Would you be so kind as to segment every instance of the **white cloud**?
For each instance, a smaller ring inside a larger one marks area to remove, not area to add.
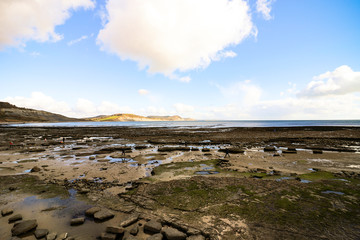
[[[103,101],[99,104],[95,104],[91,101],[87,99],[79,98],[75,106],[71,107],[67,102],[61,101],[56,100],[50,96],[48,96],[41,92],[33,92],[30,97],[8,97],[1,100],[15,105],[19,107],[32,108],[32,109],[48,111],[54,113],[61,114],[70,117],[76,117],[80,118],[85,117],[92,117],[98,115],[108,115],[118,113],[132,113],[135,111],[127,106],[120,106],[114,103],[107,101]]]
[[[86,9],[95,7],[94,1],[89,0],[0,0],[0,50],[8,46],[16,47],[20,46],[24,46],[26,41],[33,40],[41,42],[50,41],[58,41],[62,39],[62,35],[55,32],[55,27],[64,23],[70,16],[70,10],[75,10],[81,7]]]
[[[72,40],[67,43],[68,46],[72,46],[74,44],[79,43],[79,42],[88,38],[88,36],[84,35],[80,37],[80,38]]]
[[[8,97],[4,99],[3,100],[3,101],[12,103],[19,107],[31,108],[41,110],[50,111],[50,112],[62,114],[71,112],[71,109],[66,102],[62,101],[57,101],[51,97],[44,94],[40,92],[32,92],[30,97],[23,97],[19,96],[13,97]]]
[[[180,103],[176,103],[175,105],[174,103],[174,107],[177,113],[178,114],[184,116],[192,115],[195,110],[195,108],[193,106]]]
[[[256,4],[256,8],[257,12],[261,13],[263,17],[265,20],[269,20],[273,18],[272,17],[270,14],[271,10],[271,4],[275,1],[273,0],[257,0]]]
[[[149,91],[145,89],[139,89],[138,92],[140,95],[145,95],[149,94]]]
[[[329,71],[313,78],[313,81],[310,82],[304,90],[299,93],[299,96],[306,97],[322,96],[331,95],[340,95],[357,92],[360,92],[360,72],[356,72],[352,70],[348,65],[344,65],[337,68],[331,72]]]
[[[188,82],[190,78],[174,77],[174,72],[182,72],[194,69],[207,67],[213,61],[228,57],[235,57],[235,52],[223,50],[229,47],[238,44],[247,37],[251,35],[256,35],[257,31],[252,22],[248,4],[246,0],[199,0],[195,1],[189,0],[150,0],[146,1],[138,0],[109,0],[106,5],[107,15],[107,23],[98,35],[98,42],[103,50],[115,53],[123,60],[132,60],[137,62],[140,68],[148,68],[149,73],[161,73],[169,77]]]

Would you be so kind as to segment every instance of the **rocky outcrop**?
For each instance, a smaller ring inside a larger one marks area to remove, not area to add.
[[[0,122],[60,122],[77,121],[81,121],[83,120],[73,118],[69,118],[59,114],[56,114],[44,111],[24,108],[20,108],[14,105],[10,104],[6,102],[0,102]]]

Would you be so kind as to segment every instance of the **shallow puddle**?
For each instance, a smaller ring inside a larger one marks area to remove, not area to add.
[[[14,214],[0,218],[0,239],[10,239],[11,235],[11,229],[14,224],[8,224],[8,219],[15,214],[21,214],[24,220],[36,219],[38,224],[38,229],[47,229],[51,232],[57,232],[59,234],[68,232],[69,236],[74,237],[78,240],[96,239],[105,229],[109,223],[115,221],[115,218],[103,223],[97,223],[91,218],[86,217],[84,212],[92,206],[82,201],[80,201],[75,198],[76,192],[74,189],[69,191],[70,196],[66,198],[60,198],[60,197],[45,199],[40,199],[35,196],[27,197],[21,201],[14,204],[10,204],[9,206],[14,209]],[[71,219],[78,217],[85,217],[85,222],[83,225],[75,226],[70,226]],[[32,236],[31,232],[25,236]]]

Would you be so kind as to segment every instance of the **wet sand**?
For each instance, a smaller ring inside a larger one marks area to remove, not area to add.
[[[71,194],[62,200],[58,197],[35,200],[44,196],[35,189],[25,191],[20,184],[17,189],[10,192],[4,184],[1,194],[1,207],[12,207],[27,218],[37,218],[40,228],[47,228],[57,232],[67,232],[78,239],[94,239],[104,231],[107,225],[116,224],[129,213],[136,212],[157,218],[165,219],[171,217],[180,218],[184,214],[175,208],[171,210],[160,207],[150,209],[153,203],[141,204],[126,197],[129,192],[148,186],[179,181],[187,182],[198,178],[239,179],[263,179],[274,184],[286,184],[286,180],[292,180],[288,186],[308,183],[314,181],[311,177],[307,180],[305,176],[318,172],[330,173],[339,181],[360,180],[360,128],[348,127],[304,127],[282,128],[214,128],[200,129],[106,127],[84,128],[76,128],[0,127],[0,176],[34,176],[45,184],[52,184],[70,190]],[[247,239],[260,238],[253,231],[245,215],[236,219],[230,217],[206,216],[199,215],[203,221],[196,228],[202,230],[202,237],[214,239]],[[76,227],[69,227],[70,218],[83,215],[85,210],[95,204],[116,212],[116,217],[104,223],[97,223],[88,218],[84,225]],[[0,237],[5,239],[10,238],[12,225],[6,223],[7,217],[0,218],[2,227]],[[64,207],[48,212],[42,212],[43,204],[59,204]],[[229,157],[224,158],[224,149],[241,149],[243,153],[230,153]],[[354,187],[356,191],[354,202],[359,202],[358,196],[359,184],[355,183]],[[151,235],[139,232],[138,239],[145,239]],[[274,151],[263,151],[266,146],[275,146]],[[273,235],[259,239],[276,239],[278,235]],[[350,236],[360,236],[355,229]],[[36,239],[33,235],[23,239]],[[213,232],[205,229],[216,227]],[[190,220],[185,224],[195,225]],[[280,234],[275,230],[270,234]],[[146,222],[146,216],[141,221]],[[218,220],[223,223],[217,225]]]

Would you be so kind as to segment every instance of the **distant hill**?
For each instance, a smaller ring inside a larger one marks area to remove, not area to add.
[[[176,116],[150,116],[146,117],[138,115],[132,114],[113,114],[115,115],[99,116],[91,118],[86,118],[86,120],[93,121],[118,121],[122,122],[129,121],[190,121],[194,119],[187,118],[183,118],[179,116],[175,115]]]
[[[85,120],[73,118],[69,118],[59,114],[56,114],[40,110],[29,109],[25,108],[21,108],[6,102],[0,102],[0,122],[56,122],[62,122],[79,121],[83,121]]]
[[[0,102],[0,122],[13,122],[17,123],[26,122],[68,122],[91,121],[123,121],[121,122],[128,121],[188,121],[194,119],[184,118],[176,115],[174,116],[150,116],[146,117],[133,114],[122,114],[106,115],[102,115],[94,117],[81,119],[75,118],[71,118],[58,114],[56,114],[40,110],[29,109],[25,108],[21,108],[6,102]]]

